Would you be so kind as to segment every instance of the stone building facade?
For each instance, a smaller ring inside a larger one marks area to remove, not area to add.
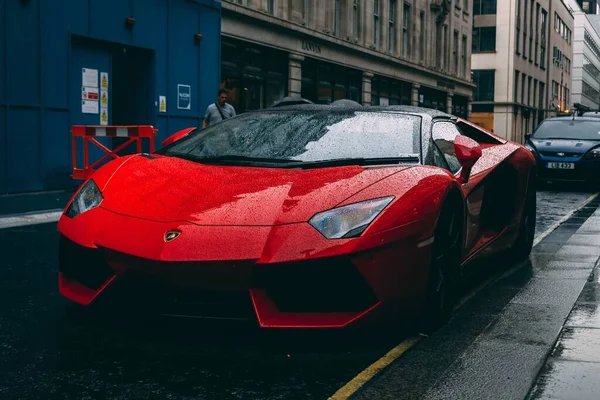
[[[341,98],[354,100],[366,105],[404,104],[431,107],[468,118],[474,85],[471,80],[471,33],[473,0],[230,0],[222,2],[222,53],[221,86],[230,89],[230,100],[239,112],[267,107],[285,96],[299,95],[316,103],[326,104]]]
[[[574,19],[571,9],[561,0],[474,0],[474,44],[472,58],[473,79],[477,87],[474,93],[472,120],[499,135],[518,142],[523,142],[525,134],[533,131],[543,119],[567,112],[572,105],[571,95],[571,77],[573,53],[573,37]]]
[[[600,109],[600,21],[600,16],[589,13],[590,9],[588,4],[588,13],[584,12],[580,5],[581,1],[569,0],[569,4],[573,10],[575,20],[573,38],[572,102],[582,104],[594,110]]]

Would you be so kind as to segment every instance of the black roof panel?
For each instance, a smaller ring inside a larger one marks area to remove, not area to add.
[[[402,105],[380,106],[365,106],[349,104],[347,105],[342,105],[302,104],[298,105],[280,106],[276,108],[269,108],[258,110],[252,112],[275,111],[299,111],[303,110],[318,111],[324,111],[326,110],[337,111],[345,109],[350,110],[357,110],[368,112],[381,112],[385,111],[426,115],[432,118],[456,118],[452,115],[435,109],[420,107]]]

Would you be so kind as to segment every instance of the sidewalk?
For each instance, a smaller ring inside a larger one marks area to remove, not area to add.
[[[600,398],[600,322],[600,269],[598,258],[600,251],[600,209],[580,227],[561,250],[568,251],[574,250],[581,258],[577,257],[574,261],[578,261],[582,258],[591,259],[596,259],[594,267],[591,271],[581,265],[570,270],[573,276],[587,277],[587,281],[559,334],[558,339],[534,384],[528,399],[569,399],[580,400]]]
[[[0,218],[19,214],[32,213],[39,213],[53,211],[63,210],[69,200],[76,189],[71,189],[67,190],[50,191],[15,194],[0,195]]]

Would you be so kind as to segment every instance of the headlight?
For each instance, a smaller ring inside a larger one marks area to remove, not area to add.
[[[394,198],[393,196],[369,200],[325,211],[317,214],[310,219],[309,223],[324,236],[329,239],[350,238],[359,236],[377,216]]]
[[[593,159],[591,160],[600,158],[600,148],[597,148],[590,151],[586,154],[584,158],[588,160]]]
[[[80,190],[73,200],[73,201],[65,213],[68,217],[73,218],[100,205],[103,200],[103,197],[98,187],[93,180],[90,179]]]

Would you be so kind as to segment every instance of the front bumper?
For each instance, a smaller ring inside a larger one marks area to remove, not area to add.
[[[152,246],[151,237],[170,228],[164,224],[117,215],[107,210],[98,209],[82,215],[79,221],[63,217],[58,225],[61,232],[59,252],[59,290],[62,295],[82,305],[116,303],[119,308],[130,307],[164,315],[253,321],[262,327],[281,328],[337,328],[374,323],[386,318],[387,312],[410,314],[423,288],[418,282],[425,282],[424,267],[429,253],[426,247],[417,249],[416,243],[409,239],[396,242],[396,246],[388,246],[355,252],[358,241],[328,241],[306,224],[288,225],[269,229],[268,233],[258,233],[263,228],[251,227],[239,232],[240,237],[254,237],[257,242],[264,236],[269,244],[246,246],[240,238],[241,249],[233,244],[239,241],[230,231],[216,248],[206,248],[204,254],[191,250],[196,256],[190,261],[180,251],[199,244],[186,243],[182,233],[179,252],[169,247],[161,237]],[[139,237],[127,237],[121,233],[127,226]],[[318,257],[300,257],[306,248],[310,248]],[[205,244],[209,235],[208,231],[195,232]],[[94,220],[94,230],[87,228],[85,218]],[[397,304],[400,301],[404,306],[383,307],[384,303]],[[178,226],[186,234],[195,228]],[[143,251],[163,257],[142,256]],[[297,246],[300,238],[304,248]]]
[[[100,302],[171,316],[194,317],[254,321],[265,327],[339,327],[347,325],[376,308],[380,303],[370,286],[349,259],[345,257],[285,264],[257,265],[254,260],[207,262],[166,262],[147,260],[104,249],[85,248],[61,235],[59,249],[59,285],[61,294],[70,299],[83,305]]]

